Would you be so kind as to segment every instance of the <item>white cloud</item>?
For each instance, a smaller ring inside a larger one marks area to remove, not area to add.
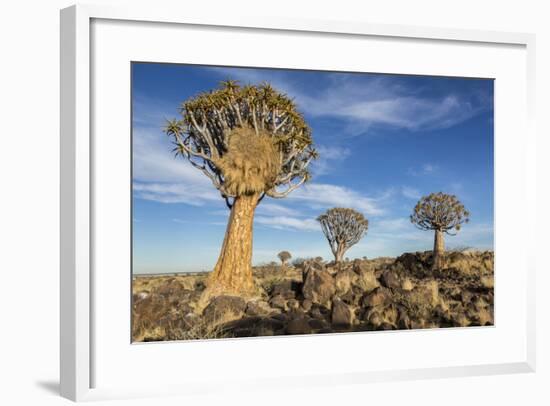
[[[418,199],[421,197],[421,193],[416,189],[411,187],[403,186],[401,190],[403,196],[410,199]]]
[[[255,223],[278,229],[291,229],[303,231],[320,231],[320,227],[318,222],[314,219],[301,219],[292,217],[280,216],[273,217],[259,216],[255,216]]]
[[[431,175],[437,172],[439,168],[437,165],[430,163],[424,163],[418,168],[409,168],[408,172],[409,174],[414,176]]]
[[[384,212],[379,203],[384,197],[376,199],[365,196],[351,189],[341,186],[326,184],[319,184],[311,183],[305,185],[289,194],[288,200],[302,201],[308,203],[314,208],[347,207],[355,208],[367,215],[379,215]]]
[[[311,115],[342,118],[350,122],[350,128],[358,132],[364,132],[372,125],[383,125],[415,131],[448,128],[467,120],[486,110],[491,104],[490,98],[479,92],[468,97],[452,93],[435,98],[426,98],[418,95],[418,89],[406,88],[391,77],[364,77],[358,81],[356,75],[348,74],[334,74],[329,85],[321,89],[315,94],[306,94],[293,84],[286,71],[264,71],[256,69],[214,68],[216,72],[221,73],[225,78],[230,77],[247,84],[253,84],[268,80],[277,88],[294,98],[300,110]]]
[[[431,164],[424,164],[422,167],[423,172],[427,174],[427,173],[431,173],[434,172],[435,168],[435,166]]]
[[[209,179],[198,170],[190,165],[188,161],[180,157],[175,157],[171,151],[172,147],[167,136],[160,131],[149,131],[138,128],[133,131],[133,191],[138,198],[166,203],[185,203],[193,205],[202,205],[208,201],[221,201],[221,197]]]
[[[315,147],[319,155],[318,159],[313,161],[310,165],[312,172],[317,176],[323,175],[331,172],[334,165],[342,161],[351,155],[351,149],[344,147],[336,146],[316,145]]]
[[[257,209],[257,213],[261,215],[286,216],[296,216],[300,215],[298,211],[276,203],[266,202],[265,200],[259,204]]]
[[[195,221],[176,218],[175,217],[172,221],[179,224],[188,224],[203,225],[224,226],[224,228],[227,224],[227,222],[217,221],[211,221],[207,222],[201,221]]]
[[[207,201],[217,202],[221,201],[221,197],[215,188],[211,185],[209,189],[181,183],[144,183],[133,181],[133,190],[136,197],[146,200],[150,200],[165,203],[184,203],[197,206],[203,205]]]

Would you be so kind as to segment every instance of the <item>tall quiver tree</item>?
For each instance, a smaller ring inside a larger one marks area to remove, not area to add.
[[[221,251],[215,267],[208,280],[205,296],[224,294],[247,295],[254,290],[251,261],[252,257],[253,219],[256,206],[264,197],[283,198],[309,179],[308,165],[316,156],[309,127],[291,99],[266,83],[256,86],[241,86],[235,81],[221,82],[220,88],[199,95],[184,102],[180,108],[181,118],[172,120],[167,123],[165,131],[173,140],[176,154],[181,155],[211,180],[231,211]]]
[[[341,262],[344,255],[347,250],[358,242],[366,233],[368,229],[368,221],[361,213],[349,208],[333,208],[328,210],[317,218],[320,223],[323,232],[328,241],[336,262]]]
[[[445,249],[444,240],[444,234],[455,235],[461,228],[462,224],[468,223],[470,214],[456,196],[438,192],[422,197],[415,206],[413,214],[410,217],[411,222],[418,228],[422,230],[435,230],[433,254],[433,269],[442,269]]]

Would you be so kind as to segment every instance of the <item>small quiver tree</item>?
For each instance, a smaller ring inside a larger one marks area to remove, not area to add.
[[[435,230],[433,254],[433,262],[432,269],[441,269],[443,265],[444,254],[445,250],[444,239],[444,234],[455,235],[461,228],[462,224],[469,222],[469,213],[455,195],[450,195],[439,192],[422,197],[415,206],[413,214],[410,217],[411,222],[418,228],[422,230]]]
[[[347,250],[361,240],[368,230],[368,221],[361,213],[349,208],[332,208],[317,218],[321,225],[324,234],[328,241],[336,262],[341,262],[344,255]]]
[[[289,261],[292,257],[291,254],[287,251],[282,251],[277,254],[277,255],[280,260],[283,267],[286,266],[288,259]]]
[[[311,131],[291,99],[277,91],[268,84],[241,87],[234,81],[222,82],[220,88],[201,94],[184,102],[181,107],[181,119],[175,119],[168,122],[164,131],[173,139],[176,154],[185,158],[196,168],[209,178],[231,211],[220,254],[213,271],[209,277],[203,298],[221,294],[249,295],[254,291],[251,261],[252,257],[253,219],[256,206],[264,197],[283,198],[309,179],[308,164],[317,156],[312,144]]]

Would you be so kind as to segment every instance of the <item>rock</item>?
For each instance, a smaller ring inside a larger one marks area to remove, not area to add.
[[[399,288],[401,287],[401,283],[398,276],[397,276],[395,272],[391,270],[386,270],[382,275],[381,279],[383,286],[387,287],[388,288]]]
[[[370,292],[374,290],[380,286],[380,284],[377,279],[374,270],[361,270],[358,278],[356,282],[358,287],[366,293]]]
[[[302,303],[302,308],[307,312],[311,309],[312,305],[312,301],[308,299],[304,299]]]
[[[245,311],[246,315],[251,316],[266,316],[272,313],[273,310],[266,301],[259,300],[257,301],[252,301],[248,302]]]
[[[433,307],[437,305],[439,301],[439,286],[437,281],[433,280],[422,283],[413,289],[412,293],[418,295],[419,302],[422,302],[428,304]]]
[[[276,295],[270,299],[269,303],[272,307],[280,309],[284,311],[288,309],[286,302],[286,299],[281,295]]]
[[[313,306],[310,313],[313,318],[318,319],[325,319],[325,317],[329,314],[329,310],[328,309],[323,307],[315,306],[314,308]]]
[[[490,276],[483,276],[480,278],[480,282],[483,287],[487,289],[493,289],[494,287],[494,277]]]
[[[287,305],[288,309],[293,310],[295,310],[299,308],[300,307],[300,303],[295,299],[291,299],[287,301]]]
[[[302,289],[302,293],[305,299],[309,299],[314,303],[321,304],[330,307],[331,299],[336,290],[334,280],[328,272],[322,270],[310,269],[307,273]]]
[[[413,283],[412,282],[409,278],[405,278],[402,282],[401,287],[402,290],[407,291],[411,291],[414,287]]]
[[[358,279],[358,275],[350,269],[345,269],[345,270],[338,272],[334,278],[336,290],[336,294],[342,295],[346,293],[351,290],[353,284],[355,284]]]
[[[459,312],[452,315],[451,318],[454,325],[460,327],[465,327],[471,324],[470,323],[470,322],[466,316],[463,312]]]
[[[424,258],[421,258],[421,254],[417,252],[418,253],[407,253],[403,254],[396,259],[396,263],[402,264],[405,270],[409,271],[413,271],[428,267],[426,263],[424,262]]]
[[[303,317],[299,317],[301,318],[296,318],[289,321],[286,328],[286,334],[310,334],[312,331],[307,318]]]
[[[494,325],[493,313],[492,309],[488,309],[484,308],[485,309],[480,309],[477,315],[477,318],[480,326],[490,325]]]
[[[358,274],[359,275],[363,273],[373,272],[375,268],[373,263],[368,261],[354,261],[353,268],[354,272]]]
[[[342,300],[337,297],[335,297],[332,304],[332,312],[331,321],[334,326],[343,327],[350,327],[353,323],[353,313],[349,306],[345,304]]]
[[[284,313],[281,313],[273,315],[269,318],[283,322],[285,322],[289,320],[289,318],[288,314]]]
[[[167,298],[171,296],[179,294],[186,289],[180,282],[172,278],[166,281],[156,289],[156,293],[157,293]]]
[[[139,292],[133,295],[133,301],[134,303],[139,300],[143,300],[147,298],[149,295],[149,293],[145,292],[141,291],[143,292]]]
[[[397,327],[400,329],[410,329],[411,327],[411,322],[410,318],[406,312],[404,311],[399,311],[399,316],[397,320]]]
[[[372,307],[379,306],[389,302],[390,298],[389,294],[385,288],[378,288],[364,296],[363,301],[363,306]]]
[[[308,322],[309,326],[314,330],[320,330],[324,329],[329,328],[329,327],[328,323],[324,320],[320,319],[312,319],[308,320]]]
[[[213,298],[203,311],[203,316],[208,322],[212,322],[217,324],[226,322],[237,319],[243,316],[246,306],[245,300],[239,297],[233,296],[221,295]]]
[[[383,323],[383,319],[381,315],[377,312],[370,312],[372,313],[368,313],[366,318],[365,318],[370,324],[376,328],[377,328]]]
[[[274,285],[273,286],[271,292],[271,296],[275,296],[280,295],[284,298],[287,299],[294,299],[296,295],[293,289],[293,285],[291,280],[285,280],[283,281],[278,283]]]

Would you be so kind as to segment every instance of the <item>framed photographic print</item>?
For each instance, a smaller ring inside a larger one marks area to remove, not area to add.
[[[75,6],[62,11],[62,115],[61,394],[73,400],[212,391],[233,383],[241,388],[290,384],[298,379],[302,385],[533,371],[534,367],[534,230],[533,37],[529,35],[335,22],[262,20],[230,22],[216,16],[209,20],[142,9],[128,10]],[[288,370],[288,359],[301,359],[300,368]],[[513,221],[508,212],[524,212],[523,221]]]

